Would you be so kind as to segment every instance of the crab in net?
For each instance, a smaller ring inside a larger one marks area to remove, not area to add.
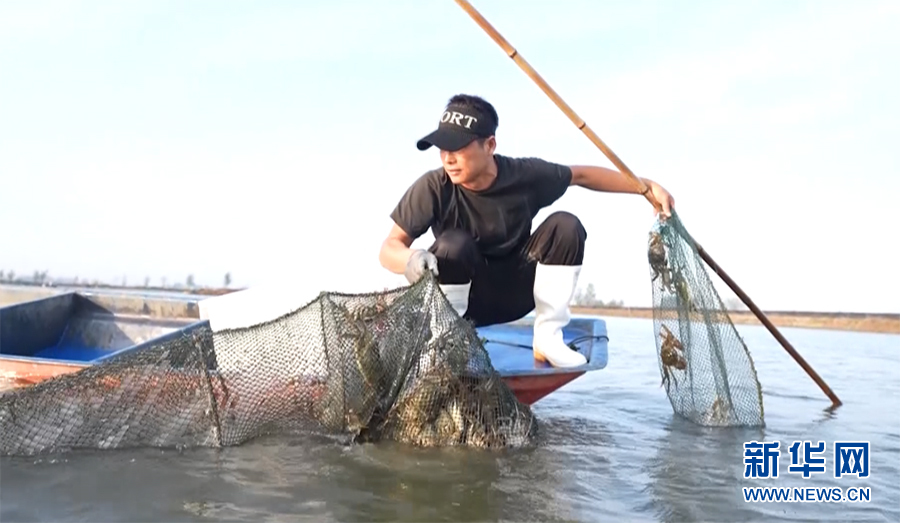
[[[520,405],[511,397],[506,399],[499,389],[502,385],[497,375],[479,376],[454,373],[448,365],[442,364],[430,370],[426,376],[398,402],[393,418],[396,440],[422,447],[465,446],[487,449],[491,449],[522,445],[534,436],[537,426],[529,409]]]
[[[662,288],[673,293],[672,282],[673,276],[668,264],[666,248],[662,235],[657,232],[653,231],[650,235],[648,254],[648,260],[653,273],[652,275],[651,282],[655,282],[656,280],[661,278],[661,284]]]
[[[665,325],[661,325],[660,336],[662,339],[660,351],[660,358],[662,362],[662,366],[663,376],[661,386],[665,386],[668,392],[671,381],[677,386],[677,380],[672,369],[685,370],[687,366],[687,361],[684,356],[684,348],[682,344],[675,336]]]
[[[660,233],[655,231],[650,233],[648,253],[648,259],[652,272],[651,283],[659,279],[662,290],[677,296],[687,310],[694,312],[700,312],[692,299],[687,279],[685,275],[683,267],[670,267],[670,262],[664,238]]]

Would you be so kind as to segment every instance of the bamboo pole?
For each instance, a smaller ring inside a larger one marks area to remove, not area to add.
[[[658,213],[662,211],[662,206],[651,193],[648,188],[600,138],[562,99],[506,39],[466,0],[454,0],[506,53],[539,87],[573,123],[581,131],[592,141],[621,172],[634,183],[639,191],[654,207]],[[725,272],[721,269],[701,246],[695,242],[696,247],[701,257],[723,280],[748,307],[784,348],[832,401],[832,408],[840,406],[842,403],[833,391],[778,330],[765,315]]]

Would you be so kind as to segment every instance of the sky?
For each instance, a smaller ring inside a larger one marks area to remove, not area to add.
[[[564,164],[613,165],[518,67],[452,0],[328,1],[5,1],[0,7],[0,270],[134,283],[195,280],[198,285],[220,285],[229,271],[236,286],[303,286],[317,290],[377,290],[406,282],[379,266],[377,250],[391,226],[390,213],[410,182],[441,163],[437,151],[418,152],[414,142],[434,128],[446,102],[456,92],[482,95],[498,108],[498,154],[539,157]],[[750,2],[568,0],[564,2],[471,0],[480,11],[636,175],[656,180],[672,193],[686,229],[759,306],[766,310],[900,312],[896,218],[900,196],[900,100],[900,1],[775,0]],[[643,197],[573,188],[536,218],[534,228],[551,212],[567,209],[580,217],[589,235],[580,286],[593,282],[598,298],[646,307],[652,300],[646,249],[655,211]],[[413,245],[425,249],[434,238],[428,233]],[[724,299],[731,291],[712,274]]]

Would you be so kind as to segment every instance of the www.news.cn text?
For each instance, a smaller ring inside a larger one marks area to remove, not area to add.
[[[781,487],[743,487],[744,502],[812,502],[816,503],[825,502],[841,503],[850,502],[871,502],[871,489],[867,487],[850,487],[843,489],[838,487],[820,488],[809,487],[803,488]]]

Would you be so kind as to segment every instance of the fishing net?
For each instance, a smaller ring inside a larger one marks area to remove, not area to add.
[[[275,320],[245,328],[213,332],[205,322],[146,348],[123,353],[96,365],[0,395],[0,455],[27,455],[84,448],[231,446],[265,435],[320,434],[348,442],[386,439],[421,446],[467,446],[491,448],[529,445],[538,428],[529,406],[520,403],[493,368],[488,355],[474,328],[457,314],[430,275],[413,285],[378,293],[361,294],[321,293],[314,301]]]
[[[693,240],[674,211],[672,216],[656,224],[649,234],[648,251],[652,283],[654,328],[657,334],[656,345],[663,384],[675,413],[699,424],[710,426],[764,426],[764,413],[761,388],[750,353],[728,316],[727,311],[709,277]]]

